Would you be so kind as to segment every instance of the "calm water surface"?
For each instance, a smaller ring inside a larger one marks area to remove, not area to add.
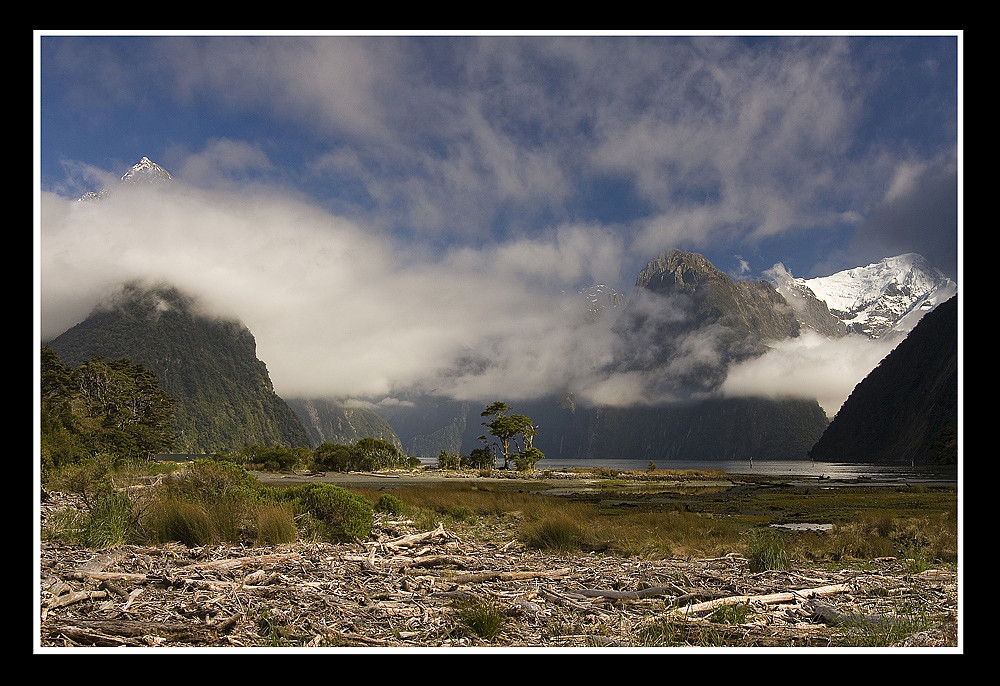
[[[800,476],[816,478],[847,479],[865,478],[874,481],[945,482],[957,482],[958,470],[956,466],[942,467],[851,463],[814,462],[807,460],[753,461],[752,465],[747,461],[676,461],[664,460],[658,462],[654,460],[655,467],[662,469],[720,470],[730,474],[771,476],[778,475]],[[643,471],[648,467],[649,460],[607,459],[557,459],[545,458],[535,466],[540,470],[576,467],[581,468],[607,468],[624,471],[628,470]]]

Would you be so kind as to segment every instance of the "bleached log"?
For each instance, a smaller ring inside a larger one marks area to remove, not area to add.
[[[746,604],[761,604],[768,605],[846,592],[851,591],[851,586],[847,584],[833,584],[810,589],[806,589],[762,595],[741,595],[719,598],[675,609],[670,615],[679,616],[694,615],[712,611],[723,606]]]
[[[384,545],[391,548],[396,548],[409,547],[413,545],[437,536],[447,536],[447,533],[443,527],[443,524],[439,524],[437,528],[431,531],[423,532],[415,534],[404,536],[385,542]]]
[[[87,590],[67,593],[56,597],[49,601],[46,608],[52,609],[87,600],[107,598],[108,592],[101,590]]]

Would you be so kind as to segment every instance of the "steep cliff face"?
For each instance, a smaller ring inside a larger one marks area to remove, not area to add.
[[[958,297],[954,296],[926,314],[909,334],[854,390],[811,451],[811,458],[822,461],[933,464],[954,464],[957,460],[958,413]]]
[[[701,255],[674,250],[651,261],[639,274],[633,294],[615,324],[617,347],[614,368],[616,372],[638,373],[651,380],[659,378],[665,393],[680,399],[716,390],[725,379],[729,365],[766,353],[769,343],[800,335],[800,325],[794,311],[780,294],[767,282],[735,282]]]
[[[290,398],[286,401],[298,418],[309,436],[310,446],[314,448],[324,443],[351,445],[364,438],[378,438],[393,445],[403,453],[404,447],[399,438],[388,422],[371,410],[364,407],[352,406],[331,400],[318,399]]]
[[[777,340],[799,335],[799,323],[793,310],[782,296],[767,282],[734,281],[702,255],[675,249],[649,262],[637,277],[636,288],[660,294],[689,297],[690,316],[686,322],[692,327],[716,322],[732,330],[736,336],[757,341]]]
[[[126,357],[154,372],[161,386],[176,400],[175,423],[178,436],[176,450],[186,452],[229,451],[245,445],[273,445],[304,446],[310,443],[304,428],[287,404],[275,394],[265,363],[256,357],[256,342],[251,332],[239,321],[201,315],[195,300],[168,286],[145,287],[129,283],[110,302],[95,309],[88,318],[48,343],[66,364],[77,365],[96,355],[111,359]]]

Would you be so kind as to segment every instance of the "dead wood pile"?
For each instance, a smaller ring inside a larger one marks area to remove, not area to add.
[[[835,646],[837,633],[850,622],[887,622],[901,601],[914,600],[952,618],[948,628],[910,636],[898,646],[956,646],[957,584],[955,573],[935,571],[911,576],[900,559],[876,560],[864,571],[791,570],[750,573],[739,555],[699,560],[648,560],[591,554],[561,555],[526,549],[519,542],[499,543],[465,538],[443,528],[418,532],[407,522],[380,519],[370,541],[352,544],[300,543],[261,548],[226,545],[187,548],[178,544],[155,547],[125,546],[99,551],[42,540],[40,551],[40,647],[354,647],[622,647],[706,645],[745,646]],[[463,622],[461,609],[476,605],[500,609],[502,630],[487,640]],[[720,608],[747,607],[740,619],[720,619]]]

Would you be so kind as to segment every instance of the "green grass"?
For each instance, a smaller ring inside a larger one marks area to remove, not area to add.
[[[744,554],[748,562],[748,567],[751,572],[759,572],[771,570],[783,570],[789,567],[789,556],[782,539],[783,533],[768,529],[753,529],[744,534]]]
[[[705,481],[726,481],[722,472],[651,471],[627,474],[605,470],[587,472],[602,477],[597,492],[563,496],[546,494],[547,483],[504,479],[482,483],[461,481],[399,487],[390,493],[317,484],[280,488],[264,487],[242,467],[221,461],[197,461],[166,477],[161,487],[139,491],[142,495],[108,497],[116,488],[143,480],[140,468],[115,469],[106,461],[97,460],[52,474],[50,487],[83,494],[88,507],[84,517],[62,512],[51,519],[43,535],[101,547],[127,541],[183,540],[193,545],[216,541],[282,542],[295,535],[336,541],[362,539],[370,533],[374,512],[407,517],[419,528],[433,529],[440,523],[478,537],[505,542],[516,538],[530,547],[557,552],[594,551],[640,558],[711,557],[734,552],[744,553],[753,569],[778,568],[793,562],[832,563],[892,556],[909,560],[912,572],[958,561],[957,489],[953,488],[855,486],[829,489],[773,486],[732,491]],[[793,522],[831,523],[831,531],[776,531],[768,525]]]
[[[484,640],[491,641],[497,638],[503,630],[507,622],[507,616],[499,602],[491,599],[484,599],[474,598],[458,601],[455,605],[458,618],[462,625]]]
[[[486,537],[517,538],[533,548],[562,552],[594,550],[634,557],[710,557],[738,551],[746,555],[755,568],[780,568],[794,561],[837,562],[895,556],[913,560],[913,569],[957,561],[957,495],[954,488],[856,487],[829,489],[771,488],[745,490],[734,496],[716,487],[698,488],[699,481],[676,483],[677,474],[659,486],[647,480],[639,490],[634,481],[604,481],[598,494],[566,497],[528,491],[545,489],[543,484],[504,483],[481,485],[464,482],[402,487],[393,491],[415,521],[429,528],[443,521]],[[777,531],[767,526],[787,522],[833,523],[832,531]]]
[[[373,506],[361,496],[331,484],[309,484],[284,488],[265,487],[241,466],[223,461],[206,459],[193,462],[170,474],[157,485],[149,485],[136,468],[116,469],[106,463],[76,464],[51,477],[48,487],[82,495],[85,505],[84,512],[61,511],[51,517],[43,533],[46,538],[64,540],[95,548],[106,548],[124,543],[153,544],[176,541],[192,547],[223,542],[266,545],[294,541],[300,537],[336,541],[363,539],[370,533],[373,517]],[[128,490],[128,485],[144,485],[142,489]]]

